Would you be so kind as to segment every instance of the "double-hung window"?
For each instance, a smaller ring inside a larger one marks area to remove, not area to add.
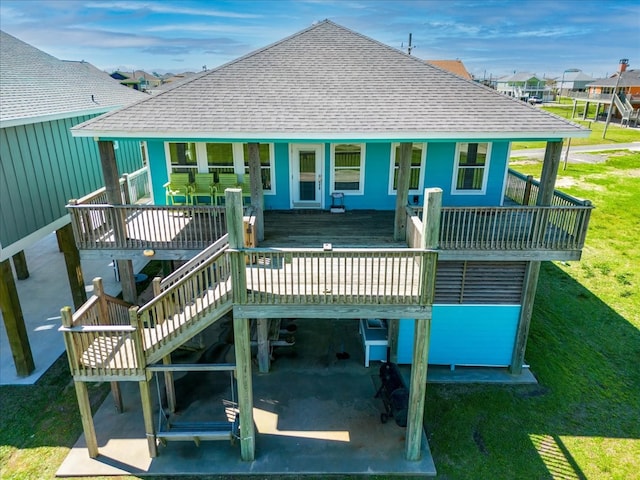
[[[413,143],[410,167],[410,171],[409,194],[416,195],[422,195],[424,188],[424,168],[426,156],[427,143]],[[397,186],[400,158],[400,143],[394,143],[391,147],[391,166],[389,188],[389,194],[394,196],[397,192]]]
[[[452,194],[481,194],[485,193],[486,187],[491,148],[491,143],[458,143],[456,149],[456,161],[452,187]]]
[[[364,172],[365,144],[331,144],[331,192],[341,192],[347,195],[361,195],[364,191]]]

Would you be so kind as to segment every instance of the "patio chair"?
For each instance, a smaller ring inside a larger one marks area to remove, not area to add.
[[[196,173],[192,191],[191,194],[194,204],[198,204],[200,198],[207,198],[208,200],[206,204],[210,205],[214,205],[216,189],[214,179],[214,175],[211,173]]]
[[[169,182],[165,183],[164,186],[166,193],[166,201],[167,205],[192,205],[191,188],[191,184],[188,173],[170,173],[170,178]]]
[[[235,173],[231,174],[227,173],[218,173],[218,183],[215,184],[216,191],[214,195],[216,199],[216,205],[218,205],[218,199],[225,199],[225,190],[228,188],[238,188],[238,178]]]

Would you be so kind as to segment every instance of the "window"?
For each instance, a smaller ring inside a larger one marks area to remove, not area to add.
[[[409,189],[409,193],[415,195],[422,195],[424,186],[424,167],[426,155],[426,143],[413,143],[413,149],[411,159]],[[394,143],[391,147],[391,168],[390,177],[389,194],[394,195],[397,191],[397,182],[399,169],[400,147],[400,143]]]
[[[168,147],[171,172],[180,173],[189,173],[192,175],[197,172],[198,167],[197,163],[196,148],[196,143],[168,143]]]
[[[259,149],[261,168],[262,187],[264,192],[274,192],[272,165],[272,148],[273,144],[261,143],[259,145]],[[249,170],[249,158],[248,145],[246,142],[243,146],[243,151],[244,163],[243,172],[248,178]]]
[[[346,194],[362,194],[364,190],[364,144],[332,144],[331,192],[342,192]]]
[[[234,173],[234,166],[233,145],[230,143],[207,143],[206,148],[207,168],[209,173],[214,173],[216,180],[218,179],[217,175],[221,173]]]
[[[490,156],[491,144],[487,143],[458,143],[456,151],[456,164],[452,188],[452,193],[464,194],[483,193],[485,192],[487,180],[487,172]]]

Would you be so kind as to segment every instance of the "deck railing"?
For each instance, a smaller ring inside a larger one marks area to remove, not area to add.
[[[93,287],[97,294],[93,296],[73,314],[68,306],[61,310],[63,326],[59,328],[64,338],[71,372],[77,380],[99,378],[105,380],[117,378],[125,375],[140,378],[144,376],[144,365],[140,356],[142,341],[141,332],[129,323],[129,304],[103,293],[101,280],[96,280]]]
[[[531,176],[527,176],[509,168],[505,196],[520,205],[527,206],[536,206],[538,198],[540,183]],[[554,190],[550,206],[561,207],[584,206],[591,206],[590,202],[585,200],[581,200],[557,190]]]
[[[82,204],[72,201],[67,207],[70,212],[76,243],[79,249],[121,250],[159,249],[194,250],[204,249],[226,233],[226,226],[223,207],[201,206],[112,205],[104,204]]]
[[[337,249],[333,250],[313,249],[258,249],[243,250],[251,263],[246,270],[247,298],[235,298],[236,304],[262,304],[269,305],[292,304],[392,305],[409,304],[425,305],[425,284],[427,271],[425,258],[437,254],[417,249]]]
[[[230,308],[232,301],[231,274],[229,257],[226,253],[226,249],[221,249],[189,270],[188,274],[181,277],[177,276],[167,282],[148,303],[139,308],[132,307],[130,314],[136,317],[144,330],[143,343],[147,364],[159,360],[160,352],[184,341],[184,334],[188,329],[197,334],[200,321],[209,318],[216,312],[224,312]]]
[[[144,167],[132,173],[123,175],[121,182],[121,188],[124,196],[123,201],[124,204],[128,204],[149,203],[151,200],[151,194],[148,167]]]

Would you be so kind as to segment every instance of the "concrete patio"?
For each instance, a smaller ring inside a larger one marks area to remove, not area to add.
[[[57,472],[58,476],[118,475],[125,474],[145,475],[256,474],[377,474],[405,476],[434,476],[436,470],[424,435],[421,461],[405,461],[405,428],[399,427],[392,419],[383,425],[379,416],[384,410],[382,400],[375,398],[374,380],[378,372],[378,362],[366,369],[356,320],[296,320],[295,346],[276,349],[270,374],[253,374],[254,421],[256,426],[256,461],[241,462],[239,445],[227,441],[203,442],[198,447],[191,441],[169,443],[160,447],[157,458],[149,459],[138,392],[136,383],[122,384],[126,412],[117,414],[109,397],[94,416],[100,454],[95,460],[89,456],[82,436]],[[190,372],[175,380],[178,411],[183,420],[219,420],[225,409],[223,401],[231,400],[230,376],[225,372]],[[230,329],[228,320],[223,320],[206,331],[205,338],[211,346],[200,361],[207,363],[233,362],[233,346],[224,344]],[[186,357],[175,361],[195,361]]]

